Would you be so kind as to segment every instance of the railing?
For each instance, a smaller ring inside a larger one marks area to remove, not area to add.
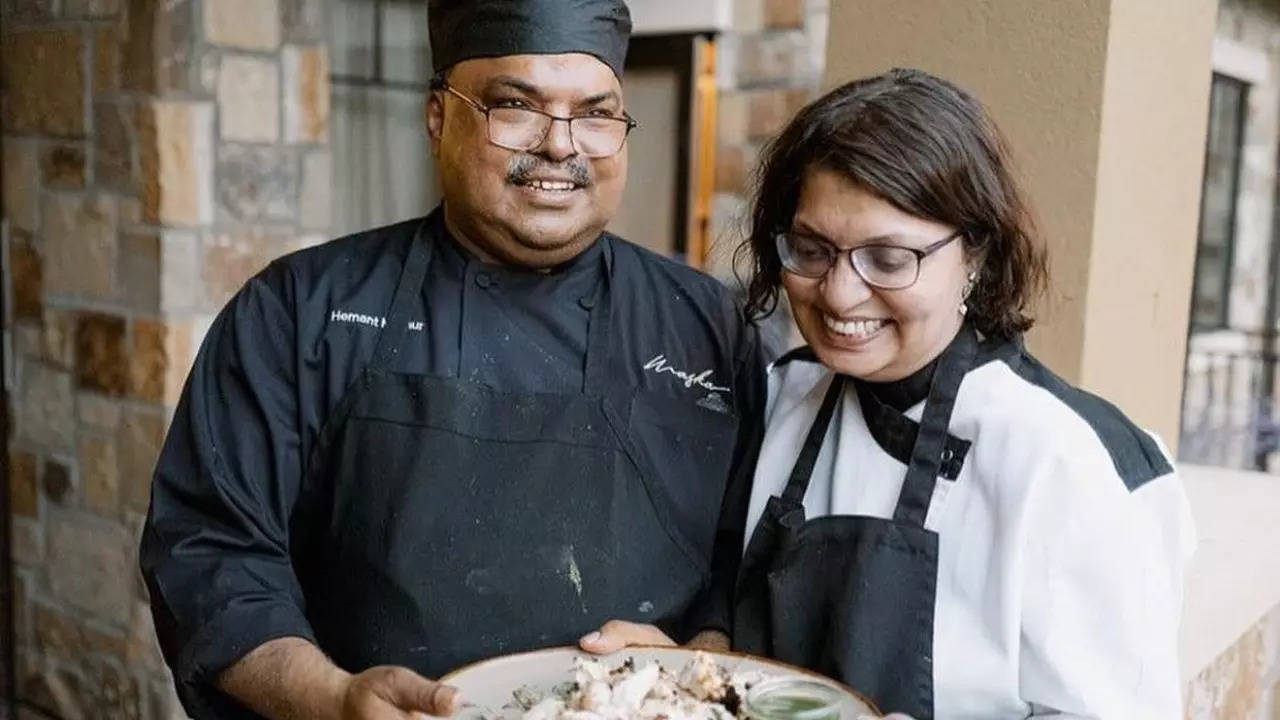
[[[1193,333],[1189,341],[1182,411],[1182,426],[1179,459],[1185,462],[1231,468],[1280,471],[1280,380],[1277,375],[1280,359],[1276,333],[1224,329]]]

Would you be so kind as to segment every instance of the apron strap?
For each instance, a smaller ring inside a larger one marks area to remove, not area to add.
[[[430,217],[420,222],[411,242],[402,272],[375,348],[374,354],[369,366],[371,370],[378,371],[387,369],[397,357],[408,331],[408,325],[414,304],[411,300],[420,295],[430,259],[430,249],[424,236],[427,224],[432,221]]]
[[[601,255],[602,269],[601,278],[592,296],[583,299],[583,304],[589,308],[588,332],[583,384],[583,394],[598,396],[603,394],[609,378],[609,337],[611,332],[612,316],[611,312],[612,300],[613,247],[608,235],[603,235],[596,241],[604,244]]]
[[[824,397],[819,410],[805,440],[783,493],[783,499],[794,504],[801,504],[810,483],[811,477],[830,425],[837,402],[844,390],[844,375],[834,374],[830,385]]]
[[[978,344],[975,330],[966,323],[960,330],[956,339],[941,357],[932,380],[906,476],[894,514],[895,521],[923,528],[938,476],[945,460],[943,456],[948,436],[948,428],[962,380],[974,363]]]

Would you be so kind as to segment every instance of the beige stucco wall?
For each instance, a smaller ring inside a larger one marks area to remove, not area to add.
[[[1167,3],[1163,0],[1079,0],[1075,2],[1000,0],[889,2],[882,0],[848,0],[833,4],[825,84],[829,86],[897,66],[916,66],[953,80],[982,98],[1010,141],[1019,173],[1038,213],[1051,255],[1053,289],[1039,312],[1041,323],[1029,340],[1037,354],[1060,374],[1110,398],[1142,424],[1159,432],[1171,445],[1176,441],[1188,304],[1194,251],[1215,6],[1212,0]]]

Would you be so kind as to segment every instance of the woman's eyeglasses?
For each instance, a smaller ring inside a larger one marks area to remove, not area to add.
[[[813,279],[824,277],[832,268],[841,256],[846,256],[856,274],[870,286],[882,289],[896,290],[910,287],[918,280],[921,263],[925,258],[964,234],[960,230],[921,249],[912,248],[896,245],[870,244],[842,250],[823,239],[804,233],[789,231],[777,233],[775,237],[778,254],[784,268],[794,274]]]

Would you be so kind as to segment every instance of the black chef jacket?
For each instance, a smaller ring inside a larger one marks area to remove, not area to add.
[[[209,692],[217,674],[262,643],[289,635],[314,640],[288,540],[292,512],[323,424],[372,355],[419,219],[354,235],[281,258],[248,282],[211,325],[185,387],[156,469],[140,555],[160,642],[182,695]],[[729,291],[714,279],[607,234],[578,257],[546,274],[485,265],[470,256],[446,233],[439,208],[427,220],[425,239],[436,245],[422,293],[420,323],[413,322],[395,371],[461,378],[502,390],[581,392],[589,310],[603,273],[610,272],[616,355],[626,358],[613,382],[670,394],[674,406],[736,413],[742,421],[724,504],[735,507],[745,504],[760,435],[765,392],[762,354],[754,327],[745,323]],[[729,629],[729,593],[736,568],[742,518],[735,518],[717,532],[713,589],[688,620],[689,628]]]

